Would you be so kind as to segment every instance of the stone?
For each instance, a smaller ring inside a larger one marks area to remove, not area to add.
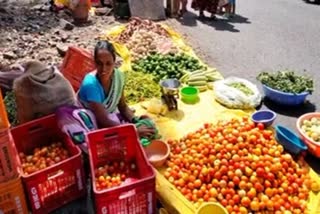
[[[61,28],[65,30],[70,31],[74,29],[74,25],[73,24],[69,22],[64,19],[60,19],[60,24]]]
[[[34,6],[30,9],[33,10],[41,10],[43,6],[42,4],[38,4]]]
[[[62,34],[60,37],[62,42],[67,42],[67,40],[68,40],[70,36],[67,34]]]
[[[68,49],[68,45],[62,44],[58,44],[56,47],[58,54],[62,57],[64,57]]]
[[[6,59],[12,60],[10,59],[16,59],[17,58],[16,54],[11,51],[8,52],[4,53],[3,54],[3,58]]]
[[[32,29],[36,30],[40,30],[40,26],[38,24],[34,24],[30,23],[29,25]]]

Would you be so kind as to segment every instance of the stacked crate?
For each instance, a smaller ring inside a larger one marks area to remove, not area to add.
[[[0,213],[8,214],[15,213],[21,214],[28,213],[24,192],[18,168],[18,158],[16,150],[13,141],[10,130],[10,126],[7,115],[2,95],[0,90]]]

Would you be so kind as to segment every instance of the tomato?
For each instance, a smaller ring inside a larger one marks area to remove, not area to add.
[[[256,201],[252,201],[250,204],[250,206],[251,210],[256,211],[258,211],[260,209],[259,202]]]
[[[308,170],[302,170],[303,163],[301,160],[295,163],[290,155],[286,155],[283,150],[283,147],[276,142],[273,136],[273,132],[265,129],[261,123],[256,125],[246,118],[241,120],[233,119],[229,121],[219,122],[215,125],[211,124],[205,124],[204,127],[193,133],[189,133],[183,138],[179,140],[171,140],[167,143],[173,148],[168,161],[169,167],[163,175],[171,182],[190,200],[195,202],[198,207],[203,201],[218,201],[225,204],[230,213],[247,213],[251,212],[260,213],[266,210],[270,212],[276,213],[290,204],[291,210],[295,213],[303,213],[305,206],[304,200],[308,198],[308,190],[303,182],[307,179]],[[300,202],[300,207],[294,207]],[[190,192],[196,188],[197,191]],[[175,151],[176,148],[182,151]],[[308,187],[313,183],[309,182]],[[241,203],[241,207],[236,205]]]
[[[241,199],[241,204],[246,207],[250,206],[251,200],[247,197],[246,196]]]
[[[194,184],[195,188],[200,188],[202,183],[200,179],[196,179],[198,180],[195,180]]]
[[[263,123],[258,123],[257,126],[259,130],[264,130],[264,128],[265,128]]]

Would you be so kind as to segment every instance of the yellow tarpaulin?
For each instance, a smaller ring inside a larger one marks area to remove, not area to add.
[[[179,111],[170,112],[164,117],[160,116],[150,115],[154,120],[164,140],[171,139],[179,139],[189,132],[197,130],[205,123],[210,122],[214,123],[220,120],[228,120],[234,118],[239,118],[245,116],[249,116],[252,111],[232,110],[226,108],[214,101],[213,95],[213,91],[208,91],[200,94],[200,102],[193,105],[187,105],[179,101]],[[158,169],[156,180],[156,188],[158,198],[168,211],[173,214],[178,213],[185,214],[194,213],[195,209],[192,203],[187,200],[170,182],[166,180],[162,174],[165,169]],[[192,49],[192,48],[186,45],[179,33],[176,32],[167,25],[162,24],[162,27],[167,30],[174,44],[185,53],[194,57],[200,61],[204,65],[205,65],[197,56]],[[121,68],[125,71],[131,68],[131,59],[130,52],[125,45],[114,42],[113,43],[117,52],[124,61]],[[320,194],[310,193],[308,208],[310,214],[320,214]],[[111,39],[111,40],[118,36],[125,28],[125,25],[121,25],[113,28],[106,32],[104,38]],[[138,114],[147,114],[146,110],[143,109],[139,103],[133,106],[136,110]],[[311,177],[320,181],[319,176],[312,169],[310,172]]]
[[[178,106],[179,110],[173,112],[169,112],[165,117],[161,116],[150,115],[155,122],[164,140],[171,139],[179,139],[188,133],[196,130],[203,126],[203,124],[209,122],[214,123],[220,120],[229,120],[233,118],[240,118],[244,116],[248,116],[254,111],[231,110],[222,106],[214,100],[213,91],[208,91],[200,94],[200,100],[197,104],[191,105],[184,104],[183,102],[178,101]],[[190,214],[195,212],[195,208],[170,182],[166,180],[162,174],[165,169],[158,169],[156,181],[157,196],[161,202],[170,213]],[[310,197],[308,207],[310,214],[320,214],[320,194],[316,194],[310,191]],[[141,106],[141,104],[137,104],[133,106],[136,110],[138,115],[143,114],[149,114]],[[311,169],[310,174],[313,179],[319,179],[319,176]]]

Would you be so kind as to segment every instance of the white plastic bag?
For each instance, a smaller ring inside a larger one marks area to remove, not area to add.
[[[213,83],[215,98],[218,102],[226,106],[227,107],[237,109],[248,109],[257,107],[261,102],[262,97],[257,87],[252,83],[244,79],[235,77],[230,77],[224,80],[220,80]],[[240,90],[229,85],[233,83],[241,83],[251,90],[253,94],[252,95],[248,95],[246,94]]]

